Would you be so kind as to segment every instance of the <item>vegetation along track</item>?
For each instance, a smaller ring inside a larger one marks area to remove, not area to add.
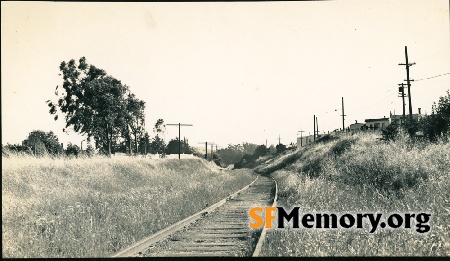
[[[262,236],[260,240],[261,229],[250,229],[248,213],[253,206],[263,206],[272,205],[276,196],[276,184],[274,180],[267,176],[258,175],[254,181],[239,191],[209,207],[167,228],[162,230],[119,252],[111,257],[139,257],[162,256],[252,256],[255,250],[255,246],[261,246]]]

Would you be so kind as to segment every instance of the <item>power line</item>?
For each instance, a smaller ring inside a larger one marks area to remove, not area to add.
[[[448,73],[446,73],[430,77],[416,80],[414,81],[421,81],[430,79],[439,77],[444,76],[450,74],[450,72]]]
[[[386,96],[366,106],[359,110],[348,115],[345,116],[353,116],[364,111],[373,106],[379,104],[385,100],[392,97],[392,96],[396,90],[397,89],[390,89],[389,91],[388,89],[389,94]],[[396,88],[395,86],[392,87]]]

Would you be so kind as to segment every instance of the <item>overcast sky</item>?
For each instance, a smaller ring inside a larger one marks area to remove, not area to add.
[[[87,61],[128,85],[133,93],[146,102],[146,126],[153,138],[152,128],[159,117],[167,123],[189,123],[195,126],[182,128],[181,133],[193,147],[204,141],[213,141],[223,146],[244,142],[276,144],[280,134],[282,143],[296,142],[297,132],[304,129],[306,135],[313,132],[313,115],[317,114],[320,132],[341,128],[341,96],[345,103],[346,125],[369,118],[389,117],[389,111],[402,114],[402,104],[397,92],[397,85],[407,78],[405,67],[397,65],[405,62],[404,47],[408,46],[409,60],[416,63],[410,70],[411,79],[421,80],[412,83],[412,102],[414,114],[421,107],[423,112],[431,113],[431,105],[450,88],[450,37],[448,0],[414,1],[401,1],[256,2],[184,3],[133,3],[1,2],[1,61],[2,143],[20,143],[33,130],[53,131],[64,144],[69,141],[79,144],[83,138],[73,132],[66,134],[61,131],[65,124],[62,116],[55,122],[49,112],[45,100],[56,100],[55,87],[63,82],[59,70],[59,63],[86,56]],[[168,127],[167,139],[174,138],[178,133],[177,127]]]

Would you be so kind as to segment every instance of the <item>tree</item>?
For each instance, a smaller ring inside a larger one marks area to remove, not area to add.
[[[66,154],[67,156],[74,155],[72,156],[77,156],[79,155],[81,151],[80,149],[77,145],[70,143],[68,143],[66,150]]]
[[[143,135],[140,137],[139,142],[139,146],[140,150],[139,150],[141,154],[145,155],[150,152],[150,137],[147,131],[144,131]]]
[[[33,153],[30,147],[24,145],[14,144],[9,144],[8,142],[8,144],[4,146],[2,144],[2,155],[7,156],[9,156],[11,152],[22,154],[22,153],[31,155]]]
[[[401,126],[395,123],[393,123],[386,127],[386,128],[381,130],[382,132],[382,139],[386,141],[391,141],[396,140],[399,133],[400,127]]]
[[[281,153],[285,151],[286,149],[286,145],[279,143],[281,144],[276,145],[276,149],[277,153]]]
[[[170,140],[168,144],[167,143],[166,151],[164,151],[168,154],[178,154],[179,152],[179,142],[178,137],[175,139]],[[186,140],[182,140],[181,143],[181,153],[184,154],[188,154],[192,153],[192,151],[187,141]]]
[[[65,115],[66,125],[64,131],[69,127],[73,127],[74,131],[82,134],[86,134],[89,140],[93,136],[97,148],[102,148],[104,152],[110,156],[113,139],[121,135],[129,139],[134,131],[136,140],[138,132],[138,121],[143,119],[144,102],[138,100],[131,94],[128,86],[124,85],[118,80],[111,76],[107,75],[105,71],[87,63],[85,57],[81,57],[77,65],[73,59],[67,63],[63,61],[60,65],[60,70],[63,76],[63,92],[58,96],[58,85],[56,88],[55,95],[59,97],[57,104],[49,100],[46,102],[50,108],[50,114],[56,114],[54,118],[58,120],[58,110]]]
[[[423,131],[425,137],[432,141],[436,141],[440,137],[446,139],[450,136],[450,91],[447,89],[447,96],[443,96],[439,98],[438,104],[434,103],[432,106],[432,114],[423,118],[419,123],[420,127]]]
[[[238,162],[242,159],[243,154],[243,150],[242,146],[238,144],[236,145],[229,144],[227,148],[221,149],[216,152],[219,154],[223,164],[227,165],[232,164],[234,164]]]
[[[277,152],[277,150],[273,144],[271,145],[270,145],[269,149],[269,153],[272,154],[276,154]]]
[[[158,136],[155,136],[150,144],[150,152],[153,154],[165,154],[165,149],[166,145],[163,139]]]
[[[90,157],[94,156],[95,152],[95,150],[94,149],[90,143],[88,143],[87,146],[86,151],[86,155]]]
[[[145,102],[141,101],[135,97],[135,95],[129,92],[126,101],[126,109],[127,113],[124,116],[125,122],[123,131],[123,135],[128,142],[129,146],[129,150],[130,156],[132,153],[132,139],[134,139],[134,143],[135,149],[134,147],[135,155],[138,151],[138,140],[143,136],[145,131],[143,127],[145,119],[144,114]],[[134,138],[131,138],[133,134]]]
[[[246,154],[254,154],[255,151],[258,146],[258,145],[250,143],[244,142],[243,143],[242,145],[243,149],[243,153]]]
[[[52,131],[46,132],[39,130],[35,130],[30,132],[27,138],[22,143],[26,146],[30,147],[35,154],[36,155],[43,155],[47,153],[53,155],[57,155],[62,153],[63,149],[61,145],[58,140],[58,138]]]
[[[265,156],[267,153],[267,149],[265,145],[261,145],[259,146],[255,149],[255,150],[253,154],[254,158],[256,159],[261,156]]]
[[[164,120],[162,119],[158,119],[156,123],[155,124],[153,131],[158,137],[161,133],[161,135],[164,136],[166,129],[166,125],[164,124]]]

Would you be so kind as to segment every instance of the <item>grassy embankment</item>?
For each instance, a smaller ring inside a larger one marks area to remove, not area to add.
[[[279,187],[279,198],[278,205],[286,207],[300,206],[301,215],[307,213],[371,213],[375,212],[383,213],[383,219],[391,213],[431,212],[431,231],[425,234],[416,233],[414,223],[411,229],[386,229],[379,228],[372,234],[368,231],[370,226],[366,225],[364,229],[291,229],[269,230],[263,248],[263,256],[441,256],[450,256],[450,144],[442,142],[434,144],[423,142],[412,142],[404,136],[395,142],[386,143],[378,139],[381,135],[373,134],[343,135],[324,143],[319,143],[284,155],[265,165],[259,166],[256,171],[270,173],[277,180]]]
[[[248,171],[240,170],[232,171],[220,170],[212,163],[200,159],[182,160],[155,160],[136,158],[117,160],[104,158],[66,159],[36,158],[23,156],[2,157],[2,257],[104,257],[121,249],[200,210],[248,184],[256,177]]]

